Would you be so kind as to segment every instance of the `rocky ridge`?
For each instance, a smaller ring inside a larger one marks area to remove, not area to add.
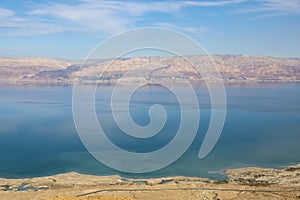
[[[60,82],[64,83],[73,82],[75,78],[84,81],[99,81],[105,83],[114,82],[129,71],[133,72],[127,77],[129,81],[132,79],[137,80],[147,74],[151,78],[169,81],[180,80],[187,80],[191,82],[199,82],[203,81],[202,74],[206,79],[221,80],[228,82],[296,82],[300,81],[300,59],[277,58],[261,56],[233,55],[215,55],[210,57],[198,55],[200,56],[188,56],[187,59],[193,61],[201,71],[201,76],[188,61],[180,57],[140,57],[112,60],[93,60],[85,62],[66,60],[43,58],[0,58],[0,78],[1,82]],[[219,75],[215,73],[213,65],[217,68]]]

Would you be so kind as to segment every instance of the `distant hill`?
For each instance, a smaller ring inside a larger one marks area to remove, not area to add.
[[[115,81],[128,71],[133,70],[127,80],[137,80],[145,74],[154,79],[161,79],[173,81],[183,79],[193,82],[201,82],[201,77],[193,67],[186,61],[179,57],[135,57],[137,58],[120,59],[113,62],[110,60],[99,60],[91,61],[82,65],[80,61],[76,61],[44,58],[0,58],[0,80],[3,82],[61,82],[66,83],[74,81],[75,76],[84,81],[92,81],[99,80],[106,83]],[[222,79],[226,82],[295,82],[300,81],[300,59],[277,58],[261,56],[233,55],[215,55],[211,57],[220,74]],[[188,56],[189,60],[193,60],[209,77],[211,79],[217,78],[211,67],[213,64],[208,56]],[[144,68],[135,69],[140,66],[145,66]]]

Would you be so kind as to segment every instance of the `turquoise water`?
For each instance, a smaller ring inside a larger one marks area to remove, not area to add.
[[[178,175],[207,177],[214,178],[224,178],[222,171],[229,168],[249,166],[270,167],[281,167],[293,164],[300,163],[300,84],[285,84],[274,87],[269,86],[256,88],[247,87],[226,89],[228,105],[225,125],[221,137],[212,152],[206,157],[200,160],[197,155],[208,126],[210,117],[210,105],[208,93],[205,88],[195,88],[200,104],[201,118],[197,136],[188,151],[179,159],[168,167],[154,172],[143,174],[129,174],[114,170],[100,163],[89,154],[81,142],[75,128],[72,113],[72,86],[1,86],[0,91],[0,177],[7,177],[12,178],[41,176],[74,171],[81,173],[104,175],[119,174],[126,177],[152,177]],[[145,125],[149,124],[148,110],[151,105],[159,103],[165,106],[168,116],[167,122],[162,132],[150,139],[142,139],[132,138],[123,134],[113,121],[110,108],[110,101],[111,87],[99,87],[96,96],[96,108],[98,119],[112,141],[125,150],[136,152],[149,152],[161,148],[169,142],[174,136],[178,127],[180,118],[180,110],[176,98],[165,89],[153,86],[149,86],[142,89],[133,96],[130,103],[130,109],[133,120],[140,125]]]

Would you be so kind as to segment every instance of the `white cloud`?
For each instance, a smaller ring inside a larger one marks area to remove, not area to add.
[[[42,5],[38,5],[39,8],[33,10],[27,13],[30,15],[34,15],[38,18],[43,17],[54,19],[57,24],[62,24],[66,26],[72,27],[71,30],[72,31],[88,32],[101,31],[112,33],[118,32],[124,30],[129,26],[131,22],[129,19],[129,17],[121,13],[117,13],[117,10],[113,10],[109,4],[105,5],[104,4],[84,2],[76,5],[56,4]]]
[[[156,22],[155,26],[164,28],[173,29],[178,31],[182,31],[188,33],[197,34],[201,34],[205,33],[209,31],[209,28],[205,27],[195,27],[187,26],[183,26],[176,24],[161,22],[157,23]]]
[[[259,0],[261,1],[257,1],[257,5],[255,7],[243,9],[239,11],[242,12],[269,12],[273,14],[274,15],[283,15],[281,14],[287,15],[285,14],[291,15],[300,14],[300,0]]]
[[[208,28],[204,27],[182,27],[181,31],[182,29],[183,31],[195,34],[202,34],[208,31]]]
[[[97,1],[91,0],[80,0],[73,4],[52,2],[36,4],[31,4],[31,8],[25,10],[19,17],[14,11],[0,8],[0,18],[5,17],[5,20],[0,22],[0,27],[13,27],[10,33],[13,34],[43,34],[67,31],[84,32],[92,32],[115,33],[135,27],[138,20],[141,20],[146,13],[155,12],[165,13],[172,15],[181,12],[184,8],[191,7],[203,7],[222,6],[244,2],[244,0],[227,0],[205,1],[120,1],[105,1],[101,0]],[[185,27],[185,31],[192,32],[204,32],[204,28]]]
[[[263,0],[261,4],[262,4],[263,8],[263,9],[267,10],[278,11],[296,12],[300,13],[300,1],[298,0]]]
[[[0,8],[0,19],[3,19],[14,15],[16,13],[14,11],[7,9]]]
[[[13,28],[19,28],[23,23],[24,25],[25,20],[21,18],[16,16],[14,11],[12,10],[0,8],[0,27]]]

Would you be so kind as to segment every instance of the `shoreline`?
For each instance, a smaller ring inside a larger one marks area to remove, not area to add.
[[[245,198],[267,199],[268,196],[273,195],[274,199],[282,199],[286,197],[289,199],[300,199],[300,164],[280,169],[251,167],[232,169],[227,170],[224,172],[228,178],[222,181],[219,181],[206,178],[177,176],[156,178],[134,179],[124,178],[118,175],[108,176],[98,176],[81,174],[72,172],[50,176],[20,179],[6,179],[0,178],[0,200],[5,199],[74,199],[84,199],[88,197],[94,199],[100,199],[105,196],[106,199],[114,199],[117,194],[116,199],[150,199],[156,196],[159,197],[164,194],[168,194],[168,199],[193,199],[204,196],[208,199],[228,199],[233,195],[246,195]],[[275,198],[276,194],[279,198]]]
[[[235,88],[282,88],[299,87],[300,83],[300,81],[235,81],[231,82],[224,82],[223,85],[216,84],[212,84],[210,85],[214,87]],[[25,87],[23,88],[30,87],[69,87],[73,88],[75,84],[75,82],[69,81],[70,82],[64,81],[48,81],[50,82],[42,81],[1,81],[0,79],[0,86],[1,88],[12,87]],[[95,81],[93,82],[88,82],[80,83],[79,85],[83,87],[93,87],[97,84],[98,84],[97,88],[108,88],[115,87],[115,83],[98,83]],[[207,88],[207,87],[206,83],[189,82],[193,88]],[[128,84],[119,85],[125,88],[132,85],[132,83]],[[173,82],[168,82],[167,84],[168,86],[172,86]],[[157,87],[157,85],[153,84],[152,83],[151,87]],[[177,86],[181,86],[179,85],[177,84]]]

